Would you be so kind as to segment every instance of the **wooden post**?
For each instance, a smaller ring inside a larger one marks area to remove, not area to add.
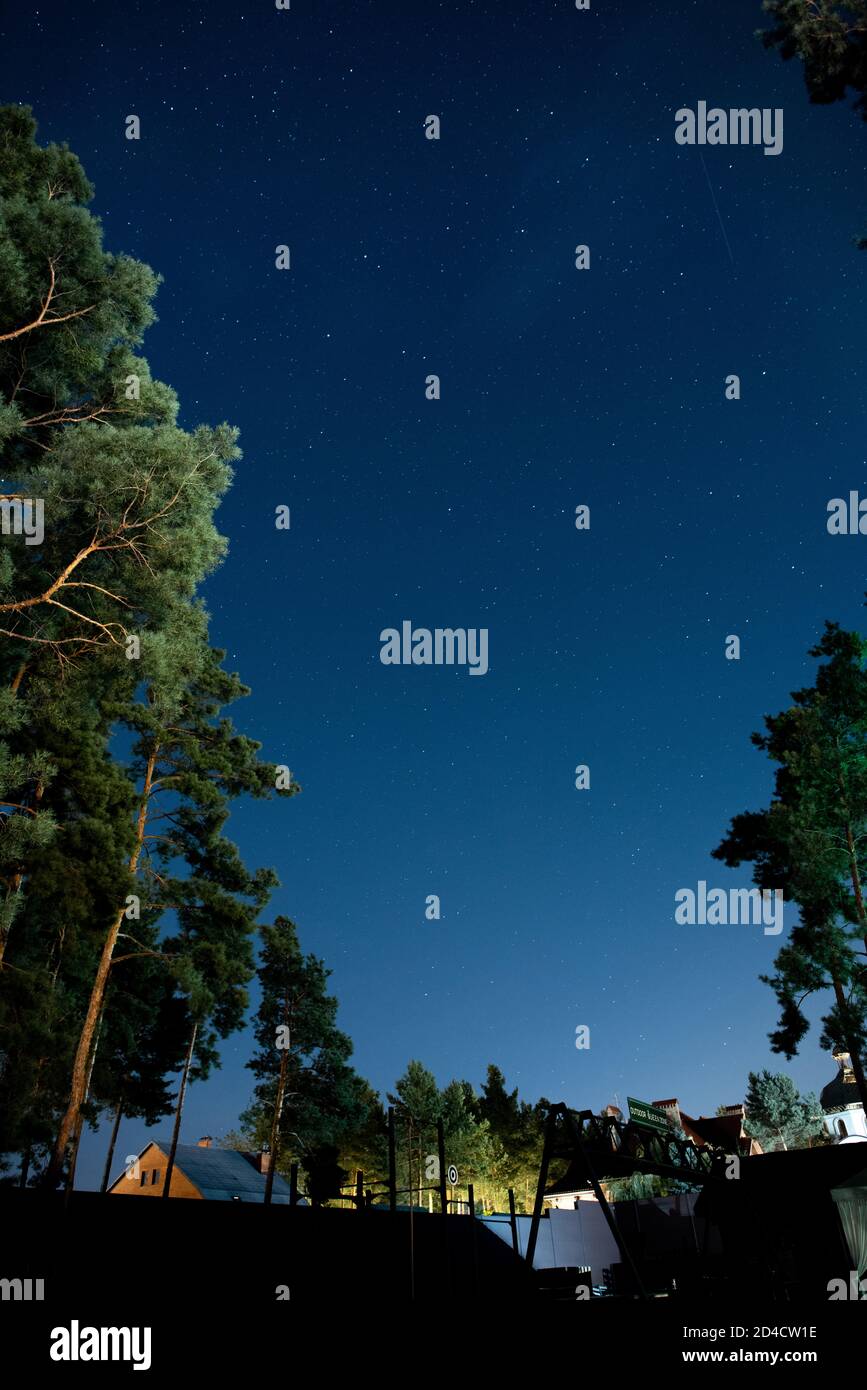
[[[441,1208],[441,1245],[442,1275],[445,1287],[450,1276],[450,1266],[448,1242],[448,1224],[447,1220],[448,1206],[447,1180],[443,1121],[440,1117],[437,1121],[437,1141],[439,1176],[439,1192]]]
[[[475,1218],[475,1206],[474,1185],[469,1183],[468,1188],[469,1216],[472,1222],[472,1245],[473,1267],[473,1288],[476,1293],[478,1284],[478,1263],[477,1240],[477,1230]]]
[[[442,1119],[437,1119],[437,1132],[439,1171],[439,1182],[441,1210],[444,1217],[448,1209],[444,1130]]]
[[[510,1219],[510,1224],[512,1236],[513,1249],[516,1255],[520,1254],[519,1247],[518,1232],[516,1214],[515,1198],[513,1189],[509,1187],[508,1192]]]
[[[525,1259],[528,1266],[532,1270],[538,1233],[538,1228],[541,1217],[550,1161],[550,1152],[553,1141],[555,1125],[555,1112],[552,1108],[549,1112],[546,1124],[542,1158]]]

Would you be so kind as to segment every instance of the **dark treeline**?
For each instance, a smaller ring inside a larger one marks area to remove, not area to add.
[[[321,960],[301,952],[294,924],[279,917],[273,927],[264,927],[259,979],[262,996],[253,1027],[258,1047],[248,1065],[257,1078],[250,1107],[241,1115],[241,1132],[226,1135],[224,1144],[245,1149],[270,1148],[274,1167],[285,1175],[295,1161],[305,1175],[307,1190],[317,1199],[329,1199],[361,1169],[367,1186],[384,1188],[388,1174],[388,1138],[386,1108],[377,1093],[350,1067],[351,1041],[336,1026],[337,1000],[326,993],[329,973]],[[395,1111],[397,1182],[403,1204],[429,1200],[424,1190],[437,1185],[432,1166],[438,1153],[438,1123],[443,1125],[447,1164],[457,1166],[461,1188],[473,1182],[478,1200],[491,1209],[503,1206],[510,1186],[522,1210],[531,1206],[537,1180],[548,1101],[544,1098],[533,1104],[520,1100],[516,1089],[508,1091],[503,1073],[493,1064],[479,1093],[468,1081],[454,1081],[442,1088],[422,1062],[412,1060],[387,1098]]]

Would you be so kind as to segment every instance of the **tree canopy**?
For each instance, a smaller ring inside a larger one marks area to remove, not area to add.
[[[809,654],[821,662],[813,685],[792,693],[792,706],[765,720],[766,732],[753,734],[753,743],[777,765],[773,795],[767,808],[735,815],[728,834],[712,854],[730,866],[752,861],[758,887],[783,890],[785,898],[798,904],[800,919],[776,957],[773,975],[761,977],[774,988],[780,1007],[780,1024],[770,1036],[773,1050],[793,1057],[810,1026],[803,1007],[808,996],[830,996],[820,1039],[822,1047],[850,1052],[862,1103],[867,1104],[862,1058],[867,1034],[867,919],[863,891],[867,851],[867,676],[864,639],[829,622],[821,639]]]
[[[0,556],[0,965],[0,1091],[5,1117],[0,1150],[21,1156],[21,1177],[42,1172],[49,1187],[57,1183],[85,1117],[95,1123],[104,1108],[152,1116],[167,1112],[167,1082],[195,1025],[192,1078],[204,1076],[218,1059],[216,1042],[244,1024],[257,921],[278,879],[270,868],[248,869],[224,830],[231,802],[240,797],[292,796],[254,740],[235,729],[224,708],[249,692],[210,642],[208,616],[197,591],[227,552],[213,519],[240,456],[235,430],[225,423],[180,429],[175,392],[154,378],[140,348],[160,280],[147,265],[104,249],[102,227],[89,206],[94,194],[77,158],[63,145],[40,146],[30,110],[5,106],[0,113],[0,498],[13,520],[40,516],[40,527],[14,526]]]

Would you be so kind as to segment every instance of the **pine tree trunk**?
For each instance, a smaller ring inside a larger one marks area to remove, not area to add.
[[[108,1148],[100,1192],[105,1193],[109,1183],[111,1166],[123,1112],[123,1098],[122,1093],[117,1105]]]
[[[76,1167],[84,1120],[83,1111],[79,1111],[75,1127],[66,1186],[66,1196],[74,1189]],[[102,1028],[103,1014],[101,1010],[89,1063],[84,1101],[85,1104],[89,1096],[91,1080],[99,1043],[99,1038]]]
[[[191,1065],[198,1026],[197,1021],[193,1027],[178,1094],[172,1138],[165,1179],[161,1196],[167,1199],[170,1195],[170,1188],[179,1136],[182,1113],[189,1072]]]
[[[65,1186],[65,1194],[67,1199],[74,1187],[75,1175],[78,1154],[83,1126],[83,1112],[79,1111],[76,1121],[69,1153],[69,1161]]]
[[[282,1113],[290,1048],[285,1047],[281,1059],[277,1092],[272,1120],[269,1147],[269,1164],[267,1173],[264,1200],[265,1204],[271,1204],[274,1176],[278,1153],[280,1125]],[[287,996],[284,1005],[284,1023],[288,1028],[289,1001]]]
[[[66,1157],[67,1148],[77,1122],[87,1085],[87,1067],[97,1023],[103,1006],[113,954],[126,909],[121,906],[105,939],[75,1057],[71,1082],[69,1103],[61,1122],[51,1160],[45,1174],[44,1185],[50,1190],[56,1188]],[[158,744],[150,754],[147,764],[143,790],[137,818],[135,846],[128,867],[133,875],[136,871],[144,840],[150,791],[159,748]]]

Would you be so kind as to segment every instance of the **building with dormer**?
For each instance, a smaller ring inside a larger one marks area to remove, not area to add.
[[[838,1143],[850,1139],[867,1139],[867,1120],[862,1102],[859,1096],[849,1053],[841,1051],[833,1054],[838,1066],[838,1073],[822,1090],[820,1098],[827,1133]]]

